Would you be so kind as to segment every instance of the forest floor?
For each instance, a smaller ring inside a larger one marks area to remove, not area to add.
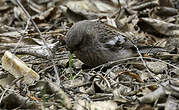
[[[179,53],[179,19],[179,4],[178,0],[0,0],[0,55],[1,59],[0,64],[0,109],[40,109],[49,110],[53,109],[72,110],[160,110],[179,110]],[[83,20],[99,20],[112,26],[121,32],[131,37],[136,40],[143,46],[150,46],[164,48],[169,51],[152,53],[148,52],[142,54],[136,50],[138,57],[133,57],[119,60],[100,65],[96,67],[90,68],[78,59],[74,54],[70,54],[65,44],[65,40],[66,34],[73,24]]]

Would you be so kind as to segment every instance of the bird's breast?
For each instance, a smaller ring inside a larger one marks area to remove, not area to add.
[[[98,47],[99,48],[95,47],[84,47],[79,50],[75,51],[74,53],[76,56],[77,57],[84,63],[89,66],[94,66],[92,67],[96,66],[112,61],[118,60],[126,58],[133,56],[132,50],[128,49],[121,49],[118,51],[112,51],[106,48]]]

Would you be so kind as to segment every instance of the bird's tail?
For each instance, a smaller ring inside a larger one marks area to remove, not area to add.
[[[139,50],[140,51],[140,53],[161,53],[161,52],[170,52],[170,50],[167,49],[162,47],[155,47],[155,46],[142,46],[142,47],[136,47],[136,49],[135,50]],[[137,49],[138,48],[138,49]]]

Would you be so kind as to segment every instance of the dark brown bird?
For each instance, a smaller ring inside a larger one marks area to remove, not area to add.
[[[71,52],[75,54],[77,58],[78,58],[84,63],[89,66],[93,66],[91,67],[97,66],[101,64],[106,63],[110,61],[113,61],[122,59],[134,56],[136,56],[137,52],[135,51],[134,50],[134,45],[128,38],[124,36],[120,33],[115,28],[105,24],[99,21],[95,21],[83,20],[85,21],[81,21],[73,25],[66,35],[66,43],[67,47],[70,51]]]

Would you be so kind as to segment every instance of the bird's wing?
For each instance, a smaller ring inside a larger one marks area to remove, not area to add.
[[[112,49],[113,50],[118,48],[119,50],[123,45],[124,43],[125,45],[127,38],[126,40],[125,36],[121,35],[118,30],[113,27],[100,22],[96,22],[96,24],[94,28],[93,29],[93,30],[95,34],[96,35],[92,35],[96,37],[97,41],[101,44],[106,48]]]

